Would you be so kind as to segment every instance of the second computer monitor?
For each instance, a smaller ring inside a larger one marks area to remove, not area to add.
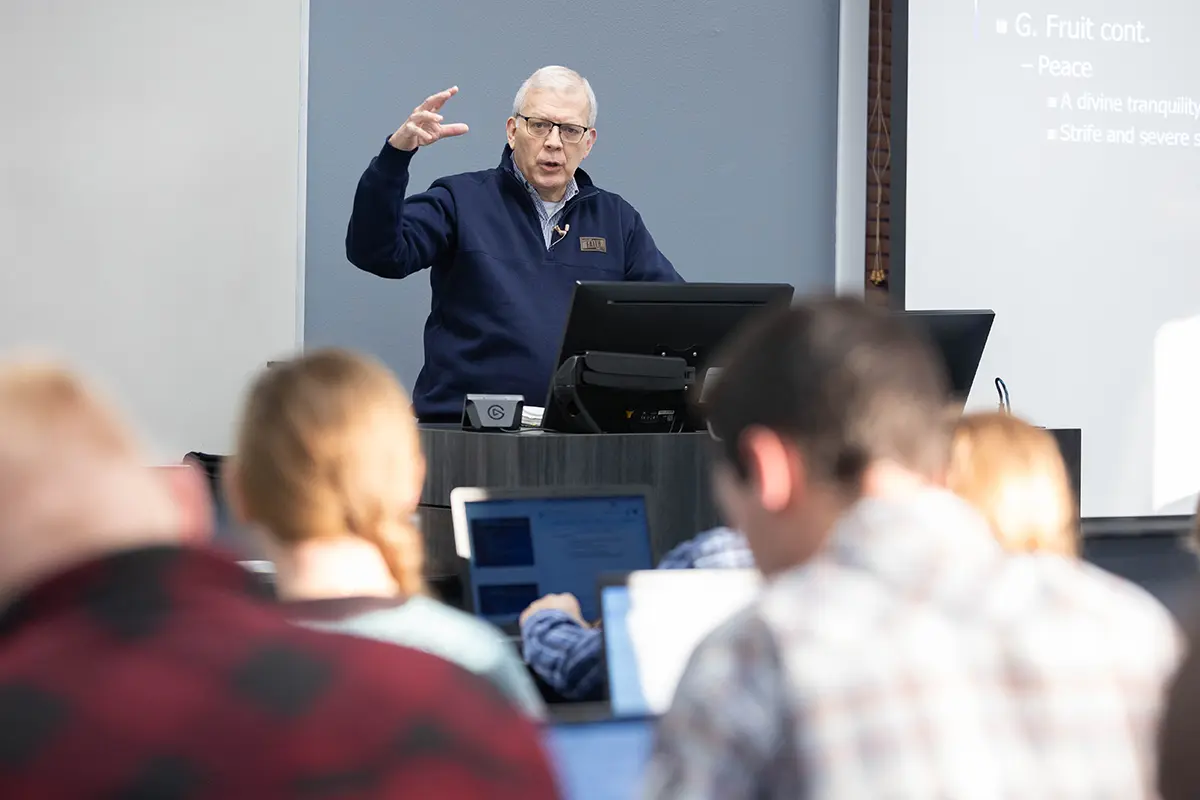
[[[965,402],[975,379],[996,314],[990,310],[923,310],[895,312],[911,324],[916,325],[937,349],[942,359],[950,385],[950,389],[953,399]]]

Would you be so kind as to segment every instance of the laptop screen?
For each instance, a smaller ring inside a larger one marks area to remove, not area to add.
[[[600,574],[650,568],[651,564],[650,537],[645,496],[641,495],[492,499],[464,503],[464,512],[471,546],[470,579],[473,604],[476,614],[498,625],[511,625],[531,602],[548,593],[570,593],[579,599],[583,617],[590,621],[599,618],[595,590]]]
[[[630,607],[630,598],[628,585],[604,585],[600,597],[607,673],[609,682],[610,704],[613,715],[618,717],[639,716],[649,714],[649,706],[642,688],[637,660],[628,626],[628,614]]]
[[[559,723],[549,727],[547,748],[558,775],[564,797],[574,800],[627,800],[638,795],[653,743],[653,722],[649,718],[638,719],[608,720],[578,723]]]
[[[754,569],[654,570],[629,574],[623,593],[604,587],[604,631],[611,706],[615,716],[664,713],[671,704],[677,685],[695,648],[714,630],[753,601],[761,588],[762,576]]]

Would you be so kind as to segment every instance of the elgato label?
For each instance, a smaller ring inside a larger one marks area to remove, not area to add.
[[[467,430],[502,430],[511,431],[520,429],[524,399],[522,395],[467,394],[465,399],[462,421],[462,427]]]

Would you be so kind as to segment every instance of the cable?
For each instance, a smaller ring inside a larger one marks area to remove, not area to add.
[[[999,410],[1004,413],[1011,413],[1011,406],[1008,389],[1005,383],[1001,378],[998,377],[993,381],[999,397]]]

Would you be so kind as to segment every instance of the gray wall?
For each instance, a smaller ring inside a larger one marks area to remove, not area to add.
[[[357,178],[387,137],[426,95],[456,83],[462,88],[443,113],[472,127],[469,135],[423,150],[414,161],[410,191],[422,191],[437,176],[496,166],[504,144],[503,128],[516,88],[537,66],[560,62],[587,75],[598,96],[598,142],[583,166],[601,187],[620,193],[638,208],[659,245],[686,278],[693,281],[787,281],[801,291],[833,288],[837,128],[838,0],[609,0],[599,3],[559,0],[461,0],[451,5],[398,3],[393,0],[310,0],[305,341],[307,347],[335,344],[363,349],[383,357],[411,387],[422,362],[421,333],[430,298],[427,273],[391,282],[355,270],[344,258],[345,227]]]

